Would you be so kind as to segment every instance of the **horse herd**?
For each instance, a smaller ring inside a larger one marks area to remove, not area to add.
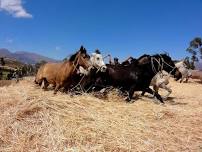
[[[112,64],[105,64],[104,59],[99,51],[97,49],[90,57],[85,49],[82,45],[81,48],[66,61],[58,63],[47,63],[41,66],[38,71],[35,78],[35,83],[41,86],[43,83],[43,89],[47,89],[50,84],[54,87],[54,94],[56,94],[58,90],[62,89],[66,91],[72,91],[75,87],[79,85],[81,89],[87,92],[98,91],[103,90],[110,87],[119,89],[126,97],[126,101],[131,101],[132,98],[135,91],[142,91],[142,96],[146,92],[153,95],[162,103],[164,102],[161,96],[158,92],[158,88],[161,87],[169,91],[166,97],[170,94],[172,90],[167,87],[169,77],[172,76],[177,80],[181,78],[184,79],[184,74],[181,69],[180,73],[180,63],[176,65],[172,60],[170,56],[166,54],[162,54],[150,55],[145,54],[140,57],[136,59],[131,57],[126,61],[120,64],[109,62]],[[153,85],[153,89],[150,88],[150,85]],[[185,77],[188,78],[189,74]]]

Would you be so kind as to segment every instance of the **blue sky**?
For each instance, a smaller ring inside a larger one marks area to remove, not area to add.
[[[111,54],[123,59],[131,55],[137,57],[145,53],[150,54],[158,53],[166,51],[175,59],[180,59],[188,55],[185,51],[188,46],[190,40],[197,36],[202,37],[202,0],[23,0],[0,0],[0,48],[7,48],[13,51],[26,51],[35,52],[56,59],[62,59],[72,53],[82,45],[84,45],[90,53],[98,47],[104,55]],[[10,8],[8,1],[17,6]]]

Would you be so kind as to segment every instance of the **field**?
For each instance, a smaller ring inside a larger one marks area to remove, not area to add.
[[[121,151],[143,151],[148,152],[152,151],[159,152],[165,151],[174,152],[202,152],[202,84],[192,80],[188,84],[171,81],[170,85],[173,91],[169,99],[165,105],[161,105],[149,95],[140,96],[138,92],[134,103],[127,103],[114,92],[109,93],[108,98],[104,99],[100,99],[88,94],[71,97],[71,96],[60,92],[56,95],[53,95],[53,91],[43,91],[34,85],[32,76],[23,80],[18,83],[1,81],[0,94],[0,151],[5,152],[19,152],[39,151],[43,152],[68,151]]]

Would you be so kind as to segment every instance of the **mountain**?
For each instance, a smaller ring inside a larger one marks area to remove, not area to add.
[[[8,49],[3,48],[1,49],[0,50],[0,57],[3,57],[12,58],[24,63],[29,64],[36,64],[36,63],[41,61],[43,60],[49,62],[57,62],[57,60],[46,57],[35,53],[33,53],[22,51],[15,52],[13,53],[8,50]]]

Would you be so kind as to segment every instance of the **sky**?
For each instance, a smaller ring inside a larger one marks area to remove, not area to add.
[[[56,59],[62,59],[78,50],[81,45],[85,46],[89,53],[98,48],[104,56],[110,54],[114,57],[118,57],[122,60],[129,56],[138,57],[146,53],[151,54],[167,52],[175,59],[181,59],[188,55],[185,50],[188,46],[190,41],[195,37],[202,37],[202,0],[0,0],[0,48],[7,48],[13,52],[18,51],[25,51],[38,53]]]

